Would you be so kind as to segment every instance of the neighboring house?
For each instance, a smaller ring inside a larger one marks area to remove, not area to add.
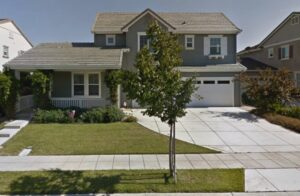
[[[134,70],[135,57],[140,48],[149,46],[149,41],[145,33],[149,23],[155,19],[165,30],[179,35],[179,42],[183,47],[182,55],[183,63],[179,69],[185,77],[195,76],[197,80],[198,91],[192,96],[192,100],[189,106],[240,106],[240,88],[239,83],[234,77],[247,68],[236,62],[236,37],[240,31],[223,13],[157,13],[149,9],[139,13],[98,13],[92,29],[94,36],[94,43],[46,43],[38,45],[23,55],[5,64],[9,68],[18,71],[54,70],[51,95],[52,103],[59,107],[76,106],[83,107],[104,106],[110,104],[109,91],[104,81],[106,70],[115,70],[119,69]],[[128,100],[120,87],[119,92],[119,104],[126,102],[128,106],[136,106],[134,101]],[[199,100],[196,94],[200,94],[204,98]]]
[[[257,45],[253,47],[248,47],[244,50],[238,53],[238,57],[241,63],[251,70],[251,67],[255,67],[258,69],[263,69],[267,66],[276,69],[286,68],[291,71],[297,87],[300,87],[300,23],[300,12],[293,12],[278,26],[261,42]],[[254,62],[248,63],[250,58]],[[259,64],[264,66],[254,66]],[[247,63],[244,62],[247,61]]]
[[[33,47],[31,43],[23,33],[17,26],[14,22],[13,20],[7,19],[0,19],[0,71],[2,70],[2,66],[10,60],[22,54]]]

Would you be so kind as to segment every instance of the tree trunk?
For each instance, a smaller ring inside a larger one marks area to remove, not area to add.
[[[176,143],[175,134],[175,123],[174,121],[173,128],[173,140],[172,145],[173,161],[173,169],[172,167],[173,174],[174,182],[177,183],[177,176],[176,171],[177,173],[176,168],[176,145],[175,141]]]
[[[172,149],[173,143],[173,128],[172,124],[169,124],[170,128],[170,132],[169,143],[169,166],[170,176],[174,175],[173,174],[173,147]]]

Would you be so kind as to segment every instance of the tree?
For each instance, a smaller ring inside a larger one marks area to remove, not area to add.
[[[180,53],[181,49],[176,36],[162,29],[157,22],[152,22],[147,29],[147,36],[149,40],[151,40],[149,48],[143,47],[137,55],[135,64],[136,70],[132,72],[128,71],[124,71],[123,87],[125,92],[127,92],[127,97],[132,100],[136,100],[138,104],[146,109],[143,113],[144,115],[155,116],[159,118],[170,126],[169,149],[169,162],[170,174],[174,179],[175,183],[177,180],[176,174],[175,131],[175,124],[178,118],[185,115],[186,104],[190,102],[191,95],[195,89],[193,83],[194,78],[183,80],[180,72],[175,68],[182,64],[182,61]]]
[[[0,102],[2,110],[4,110],[5,116],[8,118],[14,118],[16,113],[16,105],[19,95],[19,81],[15,78],[14,73],[15,72],[11,71],[6,70],[4,73],[0,73]]]
[[[292,101],[292,94],[295,89],[295,84],[291,77],[290,72],[284,69],[276,71],[272,71],[270,68],[266,70],[260,71],[257,77],[250,77],[245,73],[241,74],[241,80],[245,85],[246,95],[254,104],[260,111],[264,112],[273,111],[275,106],[282,106]]]
[[[46,71],[42,72],[43,71],[35,71],[31,76],[32,85],[34,100],[35,104],[37,108],[45,109],[50,107],[51,105],[49,97],[50,87],[50,81],[51,73]]]

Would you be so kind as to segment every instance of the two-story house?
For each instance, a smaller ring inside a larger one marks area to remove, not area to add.
[[[259,69],[263,69],[267,67],[271,67],[274,69],[280,69],[285,68],[291,71],[297,87],[300,87],[300,55],[299,57],[300,50],[300,12],[293,12],[278,26],[260,43],[253,47],[248,47],[244,50],[239,52],[238,55],[241,63],[247,67],[249,71],[254,70],[253,68]]]
[[[104,106],[110,104],[109,91],[104,81],[106,70],[122,69],[127,70],[134,70],[135,56],[141,48],[149,46],[149,41],[146,35],[146,29],[151,21],[156,20],[165,30],[178,35],[179,42],[183,48],[182,52],[183,64],[178,68],[184,77],[196,76],[197,80],[196,85],[200,88],[194,93],[204,98],[199,100],[197,96],[193,95],[189,106],[195,107],[200,106],[240,106],[240,89],[239,82],[235,80],[235,76],[247,68],[236,62],[236,37],[240,31],[223,13],[157,13],[149,9],[139,13],[98,13],[92,29],[94,37],[94,43],[48,43],[40,44],[29,51],[6,64],[8,68],[18,71],[53,70],[52,89],[51,98],[54,105],[59,107],[76,106],[83,107]],[[119,104],[126,102],[128,106],[135,106],[134,101],[128,100],[120,87],[119,92]]]
[[[14,22],[13,20],[7,19],[0,19],[0,71],[2,70],[2,66],[9,61],[18,56],[22,54],[26,51],[32,48],[33,45],[31,43],[21,30],[18,27]]]

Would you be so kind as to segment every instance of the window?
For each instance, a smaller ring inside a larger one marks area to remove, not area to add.
[[[215,84],[215,81],[213,80],[207,80],[203,81],[203,84]]]
[[[210,55],[221,55],[221,38],[210,38]]]
[[[185,49],[190,49],[190,50],[194,49],[194,35],[186,35],[185,38]]]
[[[115,37],[117,36],[113,35],[106,35],[106,46],[115,46],[116,44],[116,38]]]
[[[150,44],[149,39],[146,34],[145,32],[138,32],[138,51],[144,47],[146,46],[148,49],[150,46]]]
[[[269,48],[268,51],[268,58],[273,58],[274,56],[274,48]]]
[[[23,50],[19,50],[18,53],[19,56],[25,53],[24,52]]]
[[[73,73],[73,96],[95,97],[100,97],[100,74],[98,73]]]
[[[89,92],[89,96],[99,96],[99,74],[89,74],[88,77]]]
[[[9,31],[9,37],[10,39],[14,39],[14,36],[12,31]]]
[[[292,16],[291,23],[292,25],[299,24],[299,19],[300,21],[299,16],[294,16],[293,18]]]
[[[216,82],[219,84],[230,84],[230,81],[228,80],[220,80]]]
[[[282,46],[280,49],[280,58],[281,60],[285,60],[289,59],[289,45],[285,45],[287,46]]]
[[[3,58],[9,58],[9,47],[4,45],[3,48]]]
[[[85,89],[84,86],[85,86],[84,83],[84,74],[74,74],[73,77],[73,84],[74,84],[73,88],[73,92],[74,96],[84,96]]]

